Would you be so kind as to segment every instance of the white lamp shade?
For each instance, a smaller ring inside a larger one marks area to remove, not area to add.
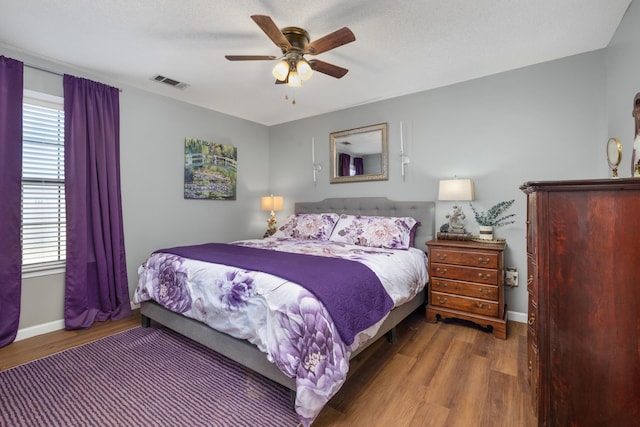
[[[263,196],[261,199],[261,210],[266,211],[279,211],[283,210],[283,196],[274,196]]]
[[[474,200],[474,184],[472,179],[453,179],[451,180],[439,180],[439,188],[438,199],[441,201],[470,201]]]
[[[301,87],[302,85],[302,81],[299,74],[298,74],[296,70],[293,70],[289,73],[288,78],[287,85],[291,87]]]
[[[307,80],[312,77],[313,71],[310,65],[306,60],[302,59],[297,63],[296,68],[298,74],[302,80]]]
[[[275,78],[280,81],[285,81],[289,72],[290,66],[288,62],[284,60],[278,62],[274,68],[273,67],[272,73]]]

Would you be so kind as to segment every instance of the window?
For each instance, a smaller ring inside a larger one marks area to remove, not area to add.
[[[23,254],[22,264],[24,272],[53,269],[64,266],[66,255],[66,216],[64,186],[64,110],[62,98],[38,93],[25,90],[23,105],[23,148],[22,171],[22,218],[21,237]]]

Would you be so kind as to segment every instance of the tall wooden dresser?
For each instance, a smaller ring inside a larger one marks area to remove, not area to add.
[[[620,427],[640,425],[640,179],[621,179],[535,182],[527,182],[520,187],[527,195],[528,210],[527,230],[529,314],[528,321],[528,365],[533,403],[537,409],[539,426],[611,426]]]

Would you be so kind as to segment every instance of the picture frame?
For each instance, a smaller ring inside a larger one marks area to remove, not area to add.
[[[185,139],[184,182],[184,199],[236,200],[237,178],[237,147],[188,137]]]

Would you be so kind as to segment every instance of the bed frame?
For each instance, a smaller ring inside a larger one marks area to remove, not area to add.
[[[217,331],[200,322],[170,311],[152,301],[141,302],[142,327],[149,327],[152,320],[212,349],[219,353],[280,384],[293,391],[296,390],[295,379],[288,377],[278,369],[276,365],[268,361],[265,354],[248,341],[238,339]],[[398,202],[382,198],[367,197],[365,198],[330,198],[319,202],[295,203],[295,213],[321,213],[328,212],[367,215],[413,217],[421,223],[416,232],[414,246],[426,251],[426,242],[434,238],[435,230],[435,202]],[[425,303],[425,292],[420,292],[414,299],[393,310],[385,320],[375,337],[351,355],[352,359],[384,334],[391,342],[395,339],[395,326]]]

